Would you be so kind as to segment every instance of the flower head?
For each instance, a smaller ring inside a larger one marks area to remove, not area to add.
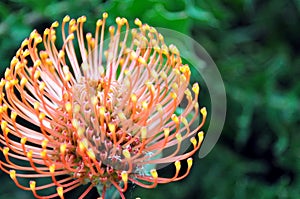
[[[206,108],[199,109],[198,100],[199,86],[195,83],[190,91],[188,87],[191,72],[188,66],[182,63],[178,49],[173,45],[167,46],[162,35],[154,28],[136,19],[135,23],[138,28],[130,30],[127,20],[123,18],[116,18],[116,27],[112,26],[108,27],[109,41],[105,42],[105,25],[108,14],[104,13],[103,18],[97,21],[94,36],[90,33],[84,34],[83,26],[86,20],[84,16],[75,20],[67,16],[63,19],[61,27],[63,44],[60,48],[56,44],[58,22],[53,23],[51,27],[45,30],[42,37],[37,31],[33,31],[22,43],[0,83],[0,114],[2,132],[0,136],[1,150],[6,161],[0,161],[0,168],[10,176],[17,186],[25,190],[31,190],[36,198],[53,198],[58,196],[63,199],[65,193],[83,184],[91,184],[79,198],[84,198],[94,186],[102,189],[101,197],[105,198],[105,190],[115,186],[123,199],[129,182],[148,188],[153,188],[159,183],[166,183],[184,178],[189,172],[192,165],[191,157],[200,146],[203,139],[203,132],[199,132],[206,118]],[[167,178],[159,176],[155,168],[169,163],[174,163],[176,171],[173,177]],[[54,188],[57,190],[52,195],[40,196],[39,190]],[[186,174],[180,175],[181,161],[186,159],[188,164]],[[194,148],[189,151],[183,151],[183,143],[187,139]],[[39,184],[38,178],[52,178],[49,184]],[[191,126],[199,117],[199,111],[202,116],[202,123],[193,128]],[[187,105],[178,112],[178,107],[183,100]],[[29,179],[28,184],[20,183],[19,178]]]

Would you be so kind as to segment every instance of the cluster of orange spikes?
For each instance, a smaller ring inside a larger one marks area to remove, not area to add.
[[[83,198],[95,187],[101,187],[100,197],[104,199],[106,190],[114,186],[123,198],[129,182],[148,188],[153,188],[159,183],[167,183],[185,178],[192,165],[192,156],[199,148],[203,139],[203,131],[199,132],[205,121],[207,113],[205,108],[199,109],[198,101],[199,87],[197,83],[189,90],[190,68],[182,63],[178,49],[173,45],[167,46],[162,35],[154,28],[136,19],[137,28],[130,30],[126,18],[116,18],[116,25],[108,28],[109,38],[105,39],[105,25],[108,14],[104,13],[103,18],[97,21],[94,35],[90,33],[84,34],[83,27],[86,20],[84,16],[75,20],[66,15],[61,26],[63,45],[57,49],[56,40],[58,22],[53,23],[51,27],[45,30],[43,36],[34,30],[22,43],[0,83],[0,118],[1,124],[0,145],[5,161],[0,161],[0,169],[8,174],[18,187],[25,190],[31,190],[36,198],[64,198],[64,193],[84,184],[90,184],[79,198]],[[173,177],[159,177],[156,169],[170,163],[175,163],[176,172]],[[41,196],[41,190],[56,187],[56,192],[51,195]],[[179,175],[181,168],[181,160],[186,160],[188,165],[185,174]],[[46,184],[39,184],[38,178],[50,178],[53,182]],[[182,143],[188,139],[193,147],[191,151]],[[29,179],[27,184],[21,184],[17,178]],[[199,119],[199,111],[202,121],[192,128]],[[37,47],[43,42],[44,51]],[[179,107],[182,101],[186,104],[184,108]],[[182,110],[178,114],[178,107]]]

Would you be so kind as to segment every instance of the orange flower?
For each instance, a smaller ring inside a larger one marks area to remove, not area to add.
[[[55,21],[50,28],[45,30],[43,36],[34,30],[22,43],[0,83],[0,115],[2,132],[0,139],[5,160],[0,162],[0,168],[10,176],[17,186],[25,190],[31,190],[36,198],[63,198],[65,193],[83,184],[91,184],[79,197],[84,198],[94,186],[102,189],[101,197],[105,199],[105,191],[113,186],[119,191],[122,199],[127,188],[129,181],[145,188],[153,188],[159,183],[167,183],[184,178],[189,172],[192,165],[191,157],[200,146],[203,139],[203,132],[199,132],[206,118],[206,108],[199,109],[198,100],[199,84],[194,84],[191,92],[188,87],[191,73],[188,66],[182,64],[179,51],[174,45],[167,46],[162,35],[154,28],[136,19],[137,29],[130,30],[126,18],[116,18],[116,28],[111,26],[108,30],[110,36],[107,45],[104,40],[105,24],[108,16],[105,12],[102,19],[97,21],[94,37],[90,32],[84,35],[83,26],[86,20],[84,16],[74,20],[67,15],[63,20],[61,29],[63,44],[60,50],[56,45],[56,28],[60,25]],[[159,177],[155,168],[170,163],[175,163],[176,172],[172,178]],[[188,168],[184,175],[178,175],[181,168],[180,160],[187,159]],[[56,192],[47,196],[39,196],[40,190],[48,189],[56,187]],[[183,143],[187,139],[193,146],[192,151],[184,152]],[[198,112],[202,113],[202,122],[194,128],[190,127],[199,116]],[[179,115],[176,111],[183,99],[187,104]],[[40,184],[39,178],[52,178],[52,183]],[[27,178],[29,184],[23,184],[18,181],[19,178]],[[44,44],[44,50],[41,50],[40,42]],[[169,153],[163,156],[165,150]],[[198,138],[194,138],[198,132]]]

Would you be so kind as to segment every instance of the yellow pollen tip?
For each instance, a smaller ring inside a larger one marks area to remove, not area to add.
[[[74,27],[76,24],[76,20],[75,19],[71,19],[69,23],[69,27]]]
[[[164,133],[165,137],[168,137],[170,132],[170,129],[168,128],[164,128]]]
[[[45,82],[41,82],[39,86],[39,90],[42,91],[44,90],[46,86]]]
[[[69,67],[70,66],[65,65],[64,64],[63,69],[64,74],[68,74],[70,72]],[[65,51],[61,51],[59,52],[63,52]]]
[[[47,29],[45,29],[43,34],[46,36],[47,34],[48,36],[50,31],[47,27]]]
[[[34,79],[37,80],[40,76],[40,71],[35,71],[34,75]]]
[[[178,160],[173,164],[175,164],[176,170],[177,171],[179,171],[181,167],[181,164],[179,160]]]
[[[60,198],[63,198],[63,187],[57,187],[56,190],[57,190],[57,194],[58,194]]]
[[[188,89],[187,88],[184,92],[187,98],[190,99],[192,98],[192,95],[190,90]]]
[[[7,136],[10,131],[10,129],[9,128],[5,128],[4,132],[6,136]]]
[[[5,156],[7,156],[9,151],[9,148],[8,147],[4,147],[3,150],[4,157]]]
[[[49,167],[50,174],[51,172],[53,174],[55,171],[55,164],[51,164]]]
[[[16,119],[17,115],[17,113],[13,111],[11,112],[11,116],[10,116],[13,121],[17,120]]]
[[[11,68],[12,67],[16,65],[19,61],[16,57],[13,57],[10,63]],[[24,45],[28,45],[28,40],[24,40],[23,43],[24,41]],[[27,41],[27,42],[26,43],[26,41]]]
[[[8,107],[5,103],[3,106],[0,106],[0,110],[1,114],[6,112]],[[4,97],[4,94],[1,96]]]
[[[70,21],[70,16],[66,15],[63,19],[63,23],[64,21],[65,23]]]
[[[156,170],[154,169],[153,168],[150,172],[153,178],[156,179],[158,178],[158,175]]]
[[[146,127],[142,127],[141,130],[141,137],[142,139],[146,139],[147,137],[147,128]]]
[[[67,40],[73,40],[75,37],[73,33],[72,33],[68,35]],[[74,32],[76,30],[71,30]],[[73,29],[73,28],[72,27],[72,29]]]
[[[174,68],[173,71],[175,74],[179,76],[180,74],[180,72],[178,68]]]
[[[28,159],[32,159],[32,157],[33,151],[31,150],[27,152],[27,157]]]
[[[190,141],[193,145],[195,148],[197,144],[197,141],[195,137],[192,137],[190,140]]]
[[[192,158],[188,158],[187,160],[188,166],[188,168],[192,168],[191,167],[193,163],[193,159]]]
[[[143,109],[146,110],[148,109],[148,103],[145,101],[143,101],[142,104]]]
[[[96,26],[100,27],[103,23],[103,22],[101,19],[97,20],[96,25]]]
[[[78,18],[77,21],[78,23],[82,23],[86,22],[86,16],[82,16]]]
[[[115,20],[118,25],[122,25],[123,24],[121,18],[119,17],[117,17],[116,20]]]
[[[7,90],[11,88],[11,83],[7,81],[5,84],[5,89]]]
[[[26,142],[27,140],[27,137],[22,137],[20,142],[23,146]]]
[[[58,54],[58,56],[61,60],[65,55],[65,54],[63,50],[60,50]]]
[[[88,147],[88,142],[86,138],[83,138],[85,139],[81,139],[83,140],[79,142],[79,147],[81,151],[85,151]]]
[[[78,137],[83,137],[83,135],[85,131],[85,129],[81,127],[80,126],[77,130],[77,133]]]
[[[122,23],[125,24],[127,23],[127,19],[126,18],[122,18]]]
[[[171,117],[171,118],[175,124],[179,124],[179,119],[174,113]]]
[[[90,41],[92,37],[92,34],[91,33],[87,33],[86,36],[87,41]]]
[[[61,144],[60,147],[60,153],[64,155],[66,150],[66,144],[64,143],[65,144]]]
[[[196,103],[195,102],[194,107],[197,111],[199,109],[199,105],[200,104]],[[205,116],[206,116],[206,115],[205,114]]]
[[[178,84],[174,82],[171,86],[176,92],[178,89]]]
[[[175,92],[171,92],[170,95],[172,98],[173,99],[175,100],[177,98],[177,94]]]
[[[4,75],[5,79],[9,79],[10,74],[11,76],[11,71],[8,67],[5,71]]]
[[[30,189],[33,191],[35,191],[36,183],[35,181],[30,181]]]
[[[24,68],[24,64],[23,64],[20,62],[18,62],[15,67],[15,72],[18,73],[21,68]]]
[[[0,84],[0,86],[2,89],[5,84],[5,80],[3,79],[1,79]]]
[[[138,58],[138,62],[143,65],[146,65],[147,63],[145,59],[143,57],[139,56]]]
[[[192,89],[197,96],[199,93],[199,89],[200,91],[198,83],[195,83],[192,88]]]
[[[104,19],[108,18],[108,13],[106,12],[105,11],[102,15],[102,16]]]
[[[74,20],[75,19],[71,20],[69,24],[70,28],[68,29],[70,29],[70,33],[72,34],[68,35],[67,40],[70,41],[68,40],[73,40],[75,37],[73,33],[74,32],[77,30],[77,26],[75,25],[73,25],[77,22]],[[71,26],[71,22],[73,22],[75,23]]]
[[[149,31],[152,33],[157,33],[157,31],[154,27],[150,27]]]
[[[128,173],[126,171],[122,171],[121,176],[123,181],[126,183],[128,182]]]
[[[54,42],[55,42],[56,38],[56,34],[55,36],[54,33],[53,33],[50,38],[51,38],[51,41]]]
[[[79,121],[76,119],[72,119],[72,126],[76,129],[78,129],[79,125]]]
[[[47,154],[47,152],[44,148],[43,152],[42,150],[40,154],[43,159],[45,159]]]
[[[86,16],[81,16],[82,22],[86,22],[86,18],[87,20]]]
[[[39,119],[40,121],[44,119],[45,119],[45,113],[40,113],[39,115]]]
[[[27,82],[28,82],[27,78],[23,77],[22,78],[20,83],[21,87],[24,87]]]
[[[38,36],[34,38],[36,39],[35,40],[34,39],[35,43],[37,43],[37,44],[42,42],[42,37]]]
[[[169,51],[167,46],[166,45],[162,45],[161,48],[161,52],[166,55],[169,55]]]
[[[7,126],[7,122],[3,120],[1,123],[1,128],[3,132],[4,130]]]
[[[131,100],[134,104],[137,100],[137,96],[135,94],[131,94]]]
[[[65,108],[67,112],[70,112],[72,109],[72,104],[69,102],[68,101],[65,105]]]
[[[134,25],[141,26],[142,26],[142,23],[137,17],[134,22],[136,24]]]
[[[179,55],[179,51],[175,45],[171,44],[169,47],[170,51],[174,54]]]
[[[30,38],[32,38],[32,39],[37,35],[37,31],[35,30],[33,30],[30,34]]]
[[[10,170],[9,173],[11,179],[15,180],[16,178],[16,171],[14,170]]]
[[[204,137],[204,132],[202,131],[201,130],[198,134],[199,142],[201,143],[203,141]]]
[[[38,110],[40,105],[39,102],[35,102],[34,105],[34,109],[37,110]]]
[[[182,68],[185,70],[183,71],[189,75],[190,75],[190,69],[189,65],[185,64],[185,66],[184,64]]]
[[[130,58],[131,60],[135,60],[139,57],[137,55],[133,50],[130,54]]]
[[[12,83],[10,84],[14,86],[17,85],[19,80],[18,79],[14,79],[10,81]]]
[[[203,107],[203,109],[202,107],[200,111],[204,118],[205,117],[207,116],[207,111],[205,107]]]
[[[132,156],[131,155],[129,151],[127,150],[129,149],[124,149],[122,152],[125,158],[128,159]]]
[[[40,54],[41,59],[43,60],[47,58],[48,58],[48,56],[47,52],[43,51],[41,51]]]
[[[52,23],[51,27],[56,28],[60,25],[59,24],[56,20],[54,23]]]
[[[181,142],[182,141],[182,137],[180,133],[178,133],[175,135],[177,140],[179,141],[177,142]]]
[[[96,157],[94,152],[93,149],[89,148],[87,151],[87,154],[90,159],[95,160],[96,160]]]
[[[101,106],[99,109],[99,112],[101,116],[104,116],[105,112],[105,107]]]
[[[110,26],[109,29],[110,34],[114,34],[115,28],[114,26]]]
[[[96,96],[92,96],[91,99],[91,101],[94,106],[98,104],[98,98]]]
[[[188,126],[188,122],[186,118],[185,117],[181,117],[181,122],[186,126]]]
[[[66,74],[64,79],[67,83],[68,80],[69,82],[71,78],[71,74],[69,73],[67,74]]]
[[[114,124],[110,123],[108,123],[108,127],[110,132],[115,133],[116,128]]]
[[[22,48],[23,48],[29,44],[29,40],[27,39],[26,39],[22,42],[21,47]]]
[[[49,141],[46,139],[45,138],[42,142],[42,148],[45,149],[46,149],[47,145]]]

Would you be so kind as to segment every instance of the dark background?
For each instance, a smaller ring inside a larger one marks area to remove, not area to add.
[[[110,14],[110,24],[116,16],[126,17],[131,23],[136,17],[153,26],[163,27],[179,31],[192,37],[204,47],[216,63],[224,81],[227,95],[227,116],[225,126],[219,141],[211,153],[203,159],[199,159],[196,154],[194,160],[194,165],[189,176],[182,181],[158,186],[156,189],[147,190],[132,186],[127,193],[127,198],[134,198],[138,196],[144,199],[157,198],[172,198],[176,199],[191,198],[207,199],[272,198],[300,198],[300,180],[299,176],[300,164],[300,133],[300,117],[299,110],[300,84],[298,80],[300,73],[299,63],[300,25],[300,0],[196,0],[192,1],[184,0],[165,1],[153,0],[120,0],[103,2],[94,0],[63,1],[55,0],[1,0],[0,5],[0,70],[2,75],[24,38],[26,38],[35,27],[40,33],[55,20],[61,21],[66,14],[75,17],[86,15],[88,19],[87,27],[93,30],[94,22],[106,11]],[[33,198],[32,194],[18,189],[5,173],[0,171],[1,186],[0,191],[0,198]],[[209,96],[202,94],[205,102]],[[89,198],[97,198],[90,193]]]

